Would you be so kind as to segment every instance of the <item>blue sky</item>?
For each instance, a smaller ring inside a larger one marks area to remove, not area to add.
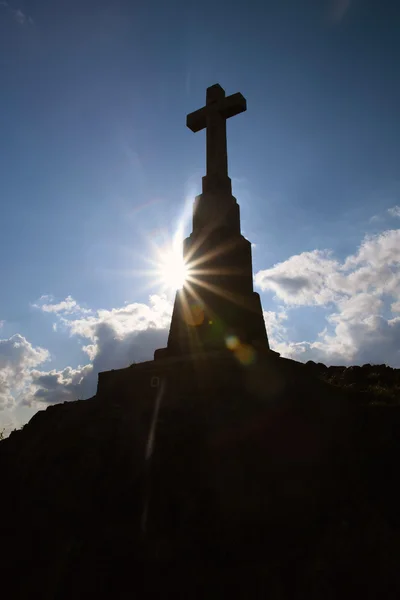
[[[180,230],[189,235],[191,205],[205,171],[205,132],[194,134],[185,127],[186,114],[204,105],[206,87],[219,82],[228,94],[240,91],[247,98],[248,110],[228,122],[229,170],[242,215],[242,232],[252,241],[256,289],[260,292],[272,346],[285,356],[334,364],[386,363],[400,368],[400,168],[400,85],[398,72],[400,9],[392,0],[324,0],[204,1],[136,1],[0,2],[0,198],[2,213],[0,221],[0,426],[18,426],[46,404],[94,394],[98,370],[114,368],[151,357],[153,349],[165,343],[174,291],[148,273]]]

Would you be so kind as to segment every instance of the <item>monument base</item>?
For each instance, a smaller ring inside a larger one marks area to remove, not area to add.
[[[278,353],[267,348],[257,348],[257,346],[244,345],[232,350],[212,350],[181,356],[173,355],[168,348],[158,349],[155,353],[155,360],[132,365],[124,369],[114,370],[99,373],[96,397],[100,400],[112,401],[118,398],[118,403],[125,402],[134,403],[137,408],[150,406],[162,387],[164,402],[176,405],[185,398],[190,403],[194,396],[204,397],[220,392],[225,395],[230,393],[247,392],[255,386],[251,382],[255,379],[271,376],[271,370],[277,371],[277,360],[284,361]],[[262,396],[266,389],[257,391]]]
[[[166,347],[155,350],[154,357],[154,361],[162,360],[167,359],[177,359],[182,360],[186,359],[193,360],[197,356],[218,356],[226,354],[226,351],[209,351],[202,353],[198,354],[180,355],[175,354],[170,348]],[[263,356],[275,357],[279,357],[280,353],[270,349],[266,346],[261,348]],[[259,344],[254,344],[253,348],[259,350],[261,345]]]

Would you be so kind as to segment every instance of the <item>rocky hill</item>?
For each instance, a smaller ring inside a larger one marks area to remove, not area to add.
[[[160,595],[190,598],[234,596],[277,599],[296,598],[399,597],[400,527],[398,469],[400,454],[400,424],[399,371],[382,365],[344,368],[279,359],[264,377],[271,384],[262,399],[249,392],[188,399],[172,411],[160,406],[152,458],[145,460],[151,430],[152,410],[147,422],[137,423],[134,410],[135,398],[121,403],[116,395],[101,403],[98,398],[55,405],[37,413],[22,430],[16,431],[0,443],[0,469],[2,480],[0,533],[4,553],[2,587],[13,598],[39,597],[48,600],[99,598],[153,598]]]

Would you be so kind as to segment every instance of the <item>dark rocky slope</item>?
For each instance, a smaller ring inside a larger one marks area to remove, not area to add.
[[[135,422],[134,402],[120,404],[117,394],[104,403],[95,398],[52,406],[36,414],[24,428],[0,443],[1,496],[2,586],[5,597],[54,599],[183,597],[318,598],[398,598],[400,593],[400,564],[398,467],[400,455],[399,371],[380,366],[347,369],[278,359],[263,375],[268,384],[263,398],[241,391],[204,398],[192,398],[171,410],[161,407],[152,463],[143,461],[150,421]],[[147,510],[146,531],[142,528],[144,506]]]

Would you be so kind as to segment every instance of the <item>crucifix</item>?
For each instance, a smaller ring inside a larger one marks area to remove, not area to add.
[[[206,89],[206,106],[194,112],[187,115],[187,127],[195,132],[206,128],[206,175],[203,179],[203,191],[230,191],[231,187],[230,180],[228,176],[226,123],[227,119],[240,113],[246,111],[246,100],[240,92],[226,97],[224,90],[218,83]]]

